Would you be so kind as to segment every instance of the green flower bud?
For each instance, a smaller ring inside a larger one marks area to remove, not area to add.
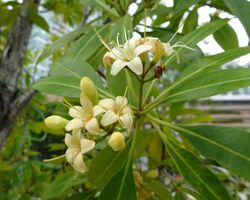
[[[68,122],[68,120],[60,116],[54,115],[47,117],[44,121],[46,126],[50,129],[53,130],[57,131],[60,130],[64,129],[65,127]]]
[[[159,176],[159,171],[156,169],[152,170],[151,170],[146,173],[146,177],[153,178],[155,178]]]
[[[108,142],[110,146],[114,151],[118,151],[124,148],[125,146],[125,138],[123,134],[119,132],[113,132],[109,139],[109,142]]]
[[[98,101],[98,93],[94,83],[87,77],[83,77],[80,82],[80,85],[82,93],[86,96],[87,96],[90,101],[94,104],[96,104]]]

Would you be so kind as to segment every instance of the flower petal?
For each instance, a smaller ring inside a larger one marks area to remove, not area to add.
[[[131,61],[130,60],[127,64],[127,65],[135,74],[140,75],[143,73],[143,66],[140,58],[138,57],[133,58]]]
[[[125,67],[125,66],[129,63],[121,60],[116,60],[113,64],[111,68],[111,75],[116,76],[114,75],[118,75],[116,74],[120,72],[119,71]]]
[[[95,142],[93,140],[85,139],[81,139],[81,153],[84,154],[87,152],[88,152],[94,148],[95,146]]]
[[[115,100],[117,113],[121,113],[120,112],[125,106],[127,106],[128,102],[127,98],[126,97],[118,96],[117,96]]]
[[[101,120],[101,124],[104,126],[107,126],[112,124],[116,122],[117,120],[118,122],[119,117],[113,112],[115,111],[110,110],[106,112],[103,116]]]
[[[81,148],[68,148],[66,151],[65,156],[67,161],[71,164],[73,164],[75,158],[78,153],[79,153],[80,149]]]
[[[75,118],[75,119],[70,120],[65,127],[66,132],[67,131],[70,131],[74,129],[83,127],[83,121],[79,119]]]
[[[147,51],[151,49],[153,47],[151,45],[143,44],[141,45],[140,45],[135,48],[135,52],[136,56],[140,55],[142,53]]]
[[[85,125],[86,130],[90,133],[93,134],[97,134],[101,131],[100,130],[97,119],[96,118],[92,118],[92,119],[88,121]]]
[[[132,38],[126,41],[123,47],[125,52],[134,52],[136,45],[136,44],[138,40],[139,39],[137,39],[134,37],[132,37]]]
[[[133,120],[133,118],[131,114],[125,114],[120,116],[120,121],[123,127],[129,130],[132,128]]]
[[[99,105],[105,109],[108,110],[114,110],[115,105],[115,101],[113,99],[107,98],[105,99],[103,99],[99,101]]]
[[[102,107],[103,106],[98,105],[95,105],[93,108],[93,116],[95,117],[100,114],[104,113],[104,112],[107,110]]]
[[[87,168],[83,160],[82,154],[80,153],[78,153],[75,158],[72,165],[77,172],[80,173],[84,173],[87,169]]]
[[[73,118],[77,118],[82,119],[84,117],[84,113],[82,107],[80,106],[74,106],[69,109],[69,113],[68,114]]]
[[[80,134],[79,136],[80,132],[79,131],[79,135],[78,133],[76,133],[77,135],[73,135],[66,133],[64,141],[68,148],[79,148],[80,144]]]
[[[82,106],[83,110],[83,112],[85,112],[87,114],[92,115],[92,108],[93,106],[91,102],[88,98],[87,96],[82,93],[81,92],[80,98],[80,102]]]

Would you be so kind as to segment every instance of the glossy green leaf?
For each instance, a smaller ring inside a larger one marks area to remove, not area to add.
[[[182,174],[187,182],[189,182],[201,195],[204,199],[205,200],[229,200],[231,199],[227,191],[217,177],[209,170],[203,165],[201,161],[197,158],[190,152],[172,142],[164,137],[162,137],[166,146],[166,148],[168,151],[176,166]]]
[[[234,49],[232,48],[237,48],[239,45],[237,36],[233,28],[228,24],[224,25],[224,26],[214,33],[213,32],[213,36],[217,43],[225,50]]]
[[[124,159],[128,154],[128,153],[130,146],[130,142],[127,142],[126,148],[122,150],[117,152],[113,151],[109,146],[107,147],[99,153],[98,154],[92,161],[90,165],[90,169],[88,173],[89,180],[98,188],[104,188],[106,185],[110,180],[122,167],[125,163],[126,159]]]
[[[233,14],[234,14],[238,17],[245,28],[248,34],[249,37],[250,35],[250,22],[249,18],[250,2],[246,0],[223,0],[225,4],[226,4]]]
[[[126,15],[121,18],[111,26],[110,41],[110,42],[115,41],[115,43],[118,36],[120,44],[124,44],[126,40],[126,36],[128,37],[130,33],[131,34],[132,34],[133,28],[133,19],[129,14],[127,15]],[[126,35],[125,34],[126,31]]]
[[[181,126],[180,130],[177,130],[181,133],[191,142],[191,144],[205,156],[210,159],[213,159],[233,172],[234,172],[250,181],[250,150],[249,145],[250,137],[250,133],[240,129],[228,127],[218,126],[200,125],[202,126]]]
[[[65,76],[56,76],[54,77],[48,77],[40,80],[36,82],[33,86],[33,88],[45,93],[56,95],[68,97],[79,97],[80,93],[80,82],[78,78],[69,77]]]
[[[73,43],[71,47],[69,48],[65,58],[63,59],[67,59],[71,61],[70,63],[66,63],[72,65],[76,65],[76,63],[79,63],[87,60],[96,53],[103,44],[102,43],[96,32],[97,31],[100,36],[105,40],[110,30],[110,28],[109,24],[106,25],[96,30],[92,30],[87,32],[81,37]]]
[[[113,199],[118,200],[135,200],[137,199],[135,186],[133,172],[132,167],[132,163],[130,162],[126,164],[125,164],[119,172],[111,179],[102,192],[98,200],[109,200]],[[126,158],[122,158],[126,161],[128,160]]]
[[[190,47],[195,47],[195,46],[198,42],[202,40],[222,27],[222,26],[226,24],[228,20],[224,20],[226,19],[222,20],[217,20],[204,25],[201,27],[191,32],[180,39],[180,42],[182,42],[186,45]],[[183,47],[181,47],[175,50],[179,53],[179,54],[183,54],[188,51],[190,51]],[[176,60],[175,56],[171,56],[165,63],[167,65],[172,62],[175,62]],[[180,56],[180,63],[181,61],[181,55]]]
[[[52,77],[57,76],[68,76],[80,80],[83,76],[87,76],[88,77],[94,82],[97,87],[102,88],[103,88],[103,85],[100,78],[97,73],[87,62],[83,61],[83,62],[73,64],[75,65],[71,65],[64,63],[60,62],[53,63],[51,66],[51,75]]]
[[[250,53],[250,46],[245,47],[237,48],[230,50],[214,55],[210,56],[206,56],[199,60],[192,63],[185,68],[180,75],[177,80],[174,84],[179,84],[180,79],[182,83],[187,82],[195,77],[201,75],[199,74],[204,74],[208,72],[213,71],[218,68],[227,63],[233,60],[249,53]]]
[[[199,2],[199,0],[177,0],[179,1],[175,1],[174,10],[176,13],[177,13],[185,9],[187,9],[191,6]]]
[[[166,186],[161,182],[157,180],[151,180],[149,181],[148,181],[144,183],[148,189],[149,188],[152,192],[156,193],[156,194],[159,198],[159,200],[174,200],[173,196],[171,194],[168,190]]]
[[[188,84],[181,84],[174,89],[169,92],[168,96],[163,100],[166,102],[172,102],[185,101],[189,100],[202,98],[226,92],[233,90],[250,85],[250,68],[237,68],[235,69],[222,70],[208,73],[188,81]]]
[[[80,35],[86,31],[87,29],[88,31],[88,27],[83,27],[69,33],[62,37],[57,40],[46,49],[43,52],[39,57],[37,61],[37,63],[39,63],[59,49],[75,39]]]
[[[198,19],[199,15],[198,14],[197,9],[193,9],[189,14],[186,20],[185,21],[182,32],[185,34],[186,34],[193,31],[197,27],[198,23]]]
[[[45,19],[37,13],[31,10],[30,9],[29,14],[30,18],[34,24],[35,24],[42,29],[47,32],[49,32],[49,26]]]

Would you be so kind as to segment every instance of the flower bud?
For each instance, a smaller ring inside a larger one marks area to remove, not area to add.
[[[80,82],[80,85],[82,93],[86,96],[87,96],[90,101],[94,104],[96,104],[98,101],[98,93],[96,88],[93,82],[87,77],[83,77]]]
[[[66,125],[68,122],[68,120],[60,116],[54,115],[47,117],[44,121],[46,126],[50,129],[52,130],[56,130],[55,131],[64,129]]]
[[[146,177],[153,178],[155,178],[159,176],[159,171],[156,169],[152,170],[151,170],[146,173]]]
[[[118,151],[124,148],[125,146],[125,138],[123,134],[119,132],[113,132],[109,139],[109,142],[108,142],[111,147],[114,151]]]
[[[172,55],[174,51],[172,46],[168,43],[164,43],[164,49],[166,56],[171,56]]]

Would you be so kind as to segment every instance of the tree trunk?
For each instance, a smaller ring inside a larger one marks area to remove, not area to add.
[[[25,55],[27,48],[30,35],[32,28],[32,22],[29,17],[29,12],[32,8],[32,11],[37,12],[39,1],[37,0],[24,0],[21,11],[14,24],[11,30],[4,50],[1,56],[0,61],[0,150],[1,150],[6,140],[11,129],[13,123],[17,116],[20,112],[27,104],[32,98],[35,92],[32,90],[26,91],[22,97],[18,89],[18,82],[19,78],[22,68]]]

